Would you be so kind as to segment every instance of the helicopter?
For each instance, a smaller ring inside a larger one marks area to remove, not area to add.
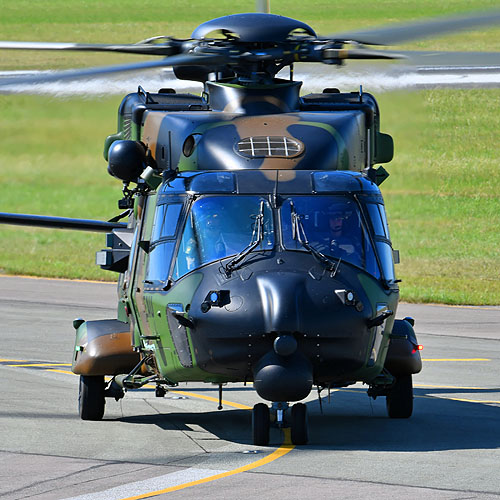
[[[153,383],[158,398],[183,381],[217,384],[221,409],[223,386],[229,383],[251,383],[264,403],[257,403],[252,410],[252,440],[255,445],[268,445],[271,425],[290,428],[292,444],[308,443],[307,406],[302,402],[316,385],[318,393],[363,382],[370,397],[385,397],[389,418],[409,418],[413,412],[413,377],[423,366],[412,318],[396,319],[400,285],[394,270],[400,254],[393,249],[380,185],[389,175],[380,164],[391,162],[395,151],[392,137],[380,130],[380,110],[374,96],[361,90],[347,93],[328,87],[320,93],[300,95],[301,81],[294,81],[294,63],[342,64],[349,59],[445,58],[443,53],[414,53],[374,49],[367,46],[389,44],[499,22],[500,11],[476,14],[321,37],[302,21],[266,13],[235,14],[207,21],[196,28],[188,40],[162,36],[127,45],[20,42],[0,42],[0,49],[106,51],[161,56],[160,61],[5,78],[0,85],[4,87],[172,66],[176,78],[204,83],[203,94],[178,93],[169,87],[151,93],[141,88],[125,97],[119,107],[117,132],[105,138],[104,152],[110,174],[123,183],[119,215],[107,222],[21,214],[0,214],[1,223],[105,232],[106,248],[96,253],[96,265],[118,275],[117,318],[89,321],[76,318],[72,371],[80,377],[78,401],[82,420],[102,420],[107,398],[122,399],[126,392]],[[288,68],[288,78],[277,77]]]

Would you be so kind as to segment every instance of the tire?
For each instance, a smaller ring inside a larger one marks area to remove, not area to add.
[[[308,440],[308,429],[307,408],[305,404],[301,403],[296,403],[291,410],[291,438],[292,444],[297,445],[303,445],[307,444]]]
[[[262,403],[258,403],[253,407],[252,418],[252,427],[253,443],[254,445],[265,446],[269,444],[270,416],[269,408],[266,404]]]
[[[79,413],[82,420],[90,420],[95,421],[102,420],[104,414],[105,402],[104,392],[105,388],[105,383],[104,376],[84,376],[80,376],[79,397]]]
[[[403,375],[396,378],[396,380],[394,384],[386,398],[386,404],[389,418],[408,418],[412,415],[413,407],[413,396],[412,375]]]

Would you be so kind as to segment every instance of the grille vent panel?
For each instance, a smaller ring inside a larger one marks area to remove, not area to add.
[[[301,154],[304,150],[304,145],[298,140],[282,136],[254,136],[245,138],[238,142],[236,146],[236,151],[241,155],[246,157],[255,158],[269,157],[288,158],[295,157]]]

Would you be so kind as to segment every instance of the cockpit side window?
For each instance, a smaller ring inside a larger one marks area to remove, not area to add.
[[[385,279],[389,282],[394,282],[395,278],[394,264],[392,247],[390,241],[389,231],[384,206],[378,203],[367,203],[366,206],[371,224],[373,228],[375,243]]]
[[[271,250],[274,246],[274,230],[271,206],[266,198],[258,196],[202,196],[194,201],[188,214],[178,252],[173,275],[174,280],[178,279],[193,270],[205,264],[238,254],[247,248],[255,239],[257,235],[257,222],[263,201],[263,225],[262,240],[256,250]]]
[[[383,237],[390,241],[388,226],[385,211],[383,205],[376,203],[367,203],[367,207],[369,214],[370,219],[376,236]]]
[[[172,203],[170,204],[163,204],[158,206],[156,211],[151,240],[152,243],[164,238],[170,238],[174,237],[182,207],[182,203]]]
[[[163,281],[167,280],[171,262],[175,246],[175,236],[183,205],[182,203],[167,203],[156,206],[155,216],[150,244],[151,246],[146,277],[150,281]]]

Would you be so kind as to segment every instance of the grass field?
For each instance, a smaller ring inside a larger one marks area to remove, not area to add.
[[[396,158],[387,167],[392,176],[381,186],[388,208],[394,246],[401,251],[402,261],[398,268],[403,300],[475,304],[500,304],[500,249],[498,198],[500,182],[498,145],[500,89],[485,90],[437,90],[408,93],[387,93],[377,96],[382,112],[382,130],[395,136]],[[108,176],[102,154],[103,139],[116,130],[116,111],[121,98],[117,96],[103,99],[58,99],[35,96],[0,96],[0,180],[2,184],[0,211],[22,212],[85,218],[106,219],[118,213],[116,202],[120,194],[120,183]],[[131,1],[69,1],[33,2],[8,0],[3,3],[0,27],[2,39],[98,42],[130,42],[163,33],[187,37],[194,27],[209,18],[231,13],[253,10],[254,2],[226,1],[215,2],[208,15],[202,1],[168,2],[144,1],[138,10]],[[86,233],[4,227],[0,228],[0,273],[99,279],[114,278],[93,265],[95,251],[103,246],[104,236]],[[416,2],[383,0],[375,3],[356,1],[333,6],[331,1],[314,2],[314,8],[299,3],[272,0],[272,12],[299,18],[324,33],[421,17],[495,7],[498,1],[429,1]],[[12,53],[3,51],[0,69],[47,68],[122,62],[128,57],[57,55],[49,53]],[[500,50],[500,28],[416,43],[418,49],[471,50]]]

